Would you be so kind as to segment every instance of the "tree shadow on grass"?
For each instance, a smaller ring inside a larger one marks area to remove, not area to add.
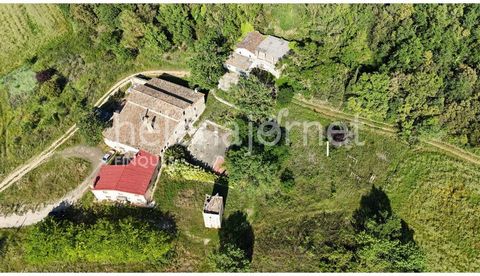
[[[228,177],[223,175],[219,177],[218,177],[214,184],[214,186],[211,194],[214,195],[218,195],[223,197],[223,204],[224,208],[225,208],[228,196],[229,187],[228,184]]]
[[[244,251],[246,256],[249,261],[251,261],[253,256],[254,240],[254,234],[253,229],[250,223],[248,222],[246,214],[240,211],[236,211],[223,221],[222,226],[219,232],[220,244],[220,249],[221,251],[226,248],[227,245],[233,245],[238,248]]]
[[[387,195],[383,190],[372,185],[370,192],[362,197],[360,201],[360,207],[354,212],[352,224],[357,232],[366,231],[371,231],[370,225],[372,221],[379,225],[385,225],[389,220],[396,219],[400,219],[400,233],[398,233],[398,238],[403,242],[414,242],[414,232],[403,219],[398,218],[393,212],[390,201]]]
[[[5,252],[5,250],[7,242],[7,237],[1,237],[0,235],[0,258],[4,256]]]

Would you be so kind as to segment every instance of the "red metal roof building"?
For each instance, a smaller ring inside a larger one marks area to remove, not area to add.
[[[158,172],[160,162],[160,158],[142,150],[137,153],[132,161],[126,165],[105,165],[101,167],[98,175],[95,180],[92,191],[98,200],[114,200],[125,201],[137,204],[145,204],[151,201],[149,188],[152,186]]]

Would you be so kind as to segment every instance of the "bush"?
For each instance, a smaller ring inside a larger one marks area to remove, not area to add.
[[[246,257],[244,251],[238,248],[231,244],[227,244],[222,250],[217,250],[212,254],[210,254],[209,258],[212,265],[214,271],[221,272],[245,272],[249,271],[250,267],[250,263]]]
[[[277,103],[281,106],[285,106],[289,104],[292,100],[294,96],[294,91],[292,87],[287,85],[283,85],[279,87],[277,97]]]
[[[189,162],[193,159],[191,154],[185,146],[178,144],[176,144],[172,146],[168,148],[167,148],[164,154],[164,160],[167,165],[174,164],[176,160],[177,161],[184,161]]]
[[[293,172],[289,169],[287,167],[282,173],[280,177],[281,182],[284,188],[289,189],[291,189],[295,184],[295,180]]]
[[[187,180],[203,182],[210,183],[214,183],[217,178],[215,174],[208,172],[199,167],[190,164],[184,161],[178,160],[171,163],[164,168],[163,173],[169,176],[177,178],[182,178]]]
[[[100,218],[92,224],[88,223],[77,223],[67,220],[57,220],[53,217],[49,217],[29,231],[25,249],[27,262],[34,265],[45,264],[84,262],[106,264],[119,264],[140,263],[159,264],[166,263],[172,250],[171,237],[167,232],[148,222],[131,217],[124,218],[117,220],[112,220],[105,218]]]
[[[104,130],[105,124],[99,119],[98,112],[95,108],[94,110],[84,111],[80,116],[80,118],[77,124],[78,128],[79,128],[79,132],[88,145],[96,145],[101,142],[103,138],[102,133],[103,128]]]
[[[238,120],[236,124],[240,127],[239,134],[242,144],[238,145],[234,145],[227,151],[225,164],[227,169],[230,180],[242,188],[253,186],[258,186],[263,184],[268,185],[278,180],[278,173],[282,163],[288,155],[289,149],[285,142],[285,130],[278,126],[281,137],[277,143],[273,145],[263,142],[273,142],[277,133],[271,129],[260,129],[263,125],[248,123],[243,120]],[[250,134],[249,131],[252,131],[253,137],[249,138]],[[275,121],[270,123],[275,126]],[[264,141],[259,140],[261,136]],[[256,135],[259,133],[263,135]],[[252,130],[249,130],[251,126]]]

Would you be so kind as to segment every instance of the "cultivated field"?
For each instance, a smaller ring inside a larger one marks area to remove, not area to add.
[[[67,22],[64,17],[58,6],[54,5],[39,4],[37,5],[0,5],[0,22],[3,22],[0,26],[0,37],[2,37],[2,42],[0,45],[0,74],[4,73],[21,63],[24,59],[32,57],[37,50],[53,39],[60,36],[68,30]]]

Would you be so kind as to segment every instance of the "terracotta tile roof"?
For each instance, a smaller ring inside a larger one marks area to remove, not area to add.
[[[254,54],[257,47],[265,38],[263,35],[256,31],[255,31],[247,34],[247,35],[241,42],[237,44],[237,48],[244,48],[248,50]]]
[[[155,154],[160,155],[162,150],[171,134],[174,130],[178,123],[179,122],[154,111],[153,109],[149,110],[132,102],[127,102],[121,112],[114,114],[112,127],[105,130],[103,134],[108,140],[117,141],[123,144],[129,145],[133,147],[143,149]]]
[[[230,65],[234,67],[238,68],[244,71],[248,71],[252,63],[249,58],[243,56],[236,53],[233,53],[225,63],[225,64]]]
[[[143,195],[147,192],[148,188],[159,162],[159,157],[144,151],[139,151],[131,162],[126,165],[104,165],[100,170],[94,184],[93,190],[113,190],[135,194]]]
[[[135,88],[131,92],[127,97],[127,101],[143,107],[147,109],[159,112],[175,120],[179,120],[181,119],[184,108],[179,106],[179,103],[173,104],[169,101],[161,99],[164,95],[156,95],[159,97],[155,97],[154,94],[161,94],[148,87],[142,85]],[[186,102],[185,109],[188,105]]]
[[[103,133],[107,139],[137,148],[144,149],[152,153],[160,155],[163,148],[172,135],[175,128],[183,118],[183,112],[194,103],[199,101],[203,101],[204,95],[196,92],[188,88],[160,79],[155,78],[150,80],[145,85],[137,85],[132,88],[126,98],[126,103],[120,112],[114,114],[111,128],[107,128]]]
[[[170,82],[157,78],[153,78],[146,84],[152,86],[156,89],[168,94],[173,97],[182,100],[186,102],[192,103],[196,102],[204,97],[202,93],[197,93],[193,90],[183,86]]]

